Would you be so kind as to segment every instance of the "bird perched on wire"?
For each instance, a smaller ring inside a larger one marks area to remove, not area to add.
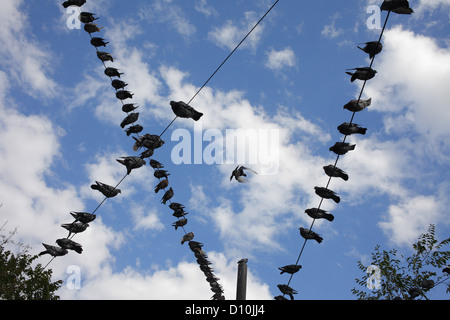
[[[382,43],[378,41],[370,41],[365,43],[364,42],[365,46],[364,48],[359,46],[356,46],[360,49],[368,54],[369,54],[370,59],[373,59],[374,56],[378,54],[382,51],[383,47]]]
[[[93,23],[87,23],[84,25],[84,29],[87,33],[91,34],[96,32],[100,32],[104,27],[98,27],[98,25]]]
[[[410,8],[410,5],[408,0],[384,0],[380,8],[382,12],[383,11],[389,11],[389,10],[398,14],[410,14],[414,13],[413,9]]]
[[[80,7],[84,5],[86,2],[86,0],[68,0],[64,2],[63,1],[62,5],[64,8],[68,8],[70,6],[76,6]]]
[[[203,113],[199,112],[189,105],[182,101],[177,102],[173,101],[170,101],[171,108],[175,115],[181,118],[191,118],[195,121],[198,121],[203,115]]]
[[[93,37],[90,42],[91,44],[92,45],[97,48],[102,46],[105,47],[106,47],[107,44],[109,44],[109,42],[106,42],[103,38],[97,37]]]
[[[300,227],[299,230],[300,230],[300,234],[304,239],[309,240],[315,240],[319,243],[323,242],[323,238],[318,234],[311,230],[306,229],[302,227]]]
[[[117,99],[121,100],[132,99],[134,94],[126,90],[120,90],[122,91],[117,91],[116,94]]]
[[[315,193],[319,196],[326,199],[332,199],[334,202],[339,203],[340,201],[340,197],[333,191],[329,189],[323,187],[319,187],[315,186],[314,189],[315,189]]]
[[[167,178],[171,174],[166,170],[158,169],[160,170],[155,170],[154,173],[154,177],[158,179]]]
[[[132,112],[133,111],[138,108],[139,108],[139,106],[135,106],[135,103],[127,103],[129,104],[124,104],[122,107],[122,111],[126,113]],[[113,82],[113,84],[115,80],[116,81],[115,79]],[[118,84],[118,82],[115,83]]]
[[[79,221],[80,222],[85,224],[93,221],[96,219],[96,215],[94,214],[83,212],[70,212],[71,215],[75,218],[75,222]]]
[[[132,138],[136,141],[133,146],[133,150],[136,151],[143,147],[151,149],[155,149],[159,148],[164,145],[165,142],[157,135],[153,135],[146,133],[148,134],[143,135],[138,138],[134,137]]]
[[[127,86],[129,85],[123,81],[116,79],[114,79],[111,84],[112,85],[114,89],[119,90],[119,89],[123,89]]]
[[[91,187],[93,190],[97,190],[102,193],[105,197],[110,198],[117,196],[120,192],[121,194],[121,190],[115,187],[105,184],[101,182],[95,181],[95,184],[91,185]]]
[[[341,169],[335,166],[336,165],[328,165],[323,167],[323,168],[326,174],[330,177],[339,177],[343,179],[344,181],[348,181],[349,177],[347,173]]]
[[[137,124],[132,126],[131,126],[125,130],[127,136],[130,136],[132,134],[137,134],[143,131],[143,127],[141,125]]]
[[[159,192],[159,191],[164,189],[168,187],[169,183],[168,179],[167,178],[163,180],[161,180],[156,186],[154,190],[156,194],[157,193]]]
[[[186,234],[182,237],[181,242],[182,246],[186,241],[190,241],[193,240],[194,236],[194,233],[192,232],[190,232]]]
[[[154,169],[159,169],[164,168],[164,165],[158,161],[153,159],[151,159],[150,162],[150,166]]]
[[[347,153],[347,152],[355,149],[356,144],[352,144],[344,142],[336,142],[333,146],[329,148],[329,151],[333,151],[335,153],[339,155],[343,155]]]
[[[371,98],[370,98],[366,100],[352,100],[345,105],[344,106],[343,108],[348,110],[352,112],[359,112],[371,105]]]
[[[166,191],[161,200],[161,203],[166,204],[166,202],[170,200],[174,195],[174,192],[171,186],[169,189],[169,190]]]
[[[62,224],[61,226],[69,231],[69,234],[67,238],[70,238],[71,234],[74,233],[80,233],[85,231],[89,226],[89,224],[78,221],[79,222],[75,222],[68,224]]]
[[[277,268],[281,271],[280,274],[286,273],[290,274],[294,274],[299,271],[302,267],[301,265],[287,265],[285,266]]]
[[[305,213],[309,216],[314,219],[325,219],[331,222],[334,220],[334,216],[328,212],[322,209],[316,208],[310,208],[305,210]]]
[[[450,265],[449,265],[442,270],[443,273],[447,273],[450,274]]]
[[[82,250],[82,245],[78,243],[67,238],[64,238],[56,240],[56,242],[60,247],[65,249],[72,250],[80,254],[82,253],[83,249]]]
[[[120,73],[119,70],[119,69],[111,67],[106,67],[104,73],[109,77],[116,77],[120,78],[124,73]]]
[[[349,70],[355,70],[355,72],[346,72],[346,74],[351,75],[351,82],[353,82],[358,79],[359,80],[369,80],[373,78],[377,72],[377,71],[369,67],[357,67],[359,68],[346,69]]]
[[[360,134],[365,135],[367,130],[367,128],[364,128],[359,125],[355,123],[354,123],[345,122],[340,125],[337,128],[340,133],[344,135]]]
[[[421,295],[421,290],[418,288],[413,287],[408,290],[408,294],[410,295],[410,299],[412,300]]]
[[[116,161],[122,164],[126,167],[127,171],[127,175],[129,175],[133,169],[137,169],[147,164],[146,163],[142,158],[135,156],[129,156],[125,157],[121,157],[120,159],[116,159]]]
[[[175,229],[176,231],[179,227],[183,227],[187,224],[188,220],[185,218],[182,218],[171,225],[176,228]]]
[[[95,22],[93,21],[100,19],[93,16],[95,15],[94,13],[86,12],[81,12],[78,18],[82,23],[90,23]]]
[[[123,128],[128,125],[132,124],[138,120],[139,118],[139,113],[131,113],[125,117],[120,124],[121,128]]]
[[[292,288],[287,285],[282,284],[278,284],[277,286],[282,293],[285,294],[289,295],[290,299],[293,300],[294,300],[293,294],[297,294],[298,292]]]
[[[46,244],[42,243],[46,250],[39,253],[39,256],[46,255],[44,254],[49,254],[54,257],[63,256],[67,254],[68,252],[66,249],[59,247]]]
[[[240,166],[238,165],[232,172],[231,176],[230,177],[230,181],[231,181],[233,177],[239,182],[241,183],[248,182],[248,180],[242,177],[246,177],[248,175],[243,171],[246,170],[247,170],[255,174],[257,174],[257,172],[251,169],[244,166]]]

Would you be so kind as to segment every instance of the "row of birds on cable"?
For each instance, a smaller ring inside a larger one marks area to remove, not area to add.
[[[381,11],[391,11],[400,14],[409,14],[413,13],[407,0],[385,0],[380,7]],[[375,77],[377,71],[369,67],[356,67],[358,68],[348,69],[353,71],[346,71],[347,75],[351,76],[350,81],[353,82],[356,80],[367,81]],[[337,127],[338,131],[346,137],[355,134],[365,135],[367,130],[358,124],[350,122],[345,122]],[[369,41],[356,47],[368,54],[371,60],[384,49],[381,41]],[[362,111],[371,105],[371,98],[364,100],[360,98],[357,100],[352,100],[345,104],[343,108],[348,110],[354,114]],[[305,213],[314,220],[319,219],[324,219],[330,222],[334,220],[334,216],[330,213],[320,208],[320,204],[318,208],[310,208],[305,210]],[[331,164],[323,167],[325,173],[330,179],[334,177],[348,181],[349,177],[347,173],[336,166],[338,159],[335,164]],[[328,149],[334,153],[339,157],[355,149],[356,144],[347,143],[344,138],[343,142],[337,142]],[[340,196],[334,191],[330,189],[327,187],[314,186],[315,192],[321,199],[330,199],[337,203],[341,201]],[[313,240],[320,244],[323,240],[323,237],[309,228],[299,227],[300,236],[306,240]],[[286,300],[285,295],[289,296],[291,300],[294,300],[294,294],[298,293],[295,289],[286,284],[278,284],[277,287],[283,295],[279,295],[273,298],[276,300]],[[286,273],[292,276],[300,270],[303,266],[296,264],[284,266],[279,268],[282,274]]]
[[[127,136],[135,134],[132,138],[136,141],[132,148],[136,152],[143,148],[145,150],[138,156],[126,156],[115,160],[126,167],[126,176],[134,170],[146,165],[146,158],[152,157],[155,150],[163,146],[164,142],[159,135],[150,134],[138,135],[145,129],[139,124],[135,124],[139,118],[139,113],[134,111],[139,107],[134,103],[124,103],[128,99],[132,99],[134,94],[124,88],[129,85],[120,79],[123,74],[119,69],[105,66],[107,61],[114,62],[114,58],[109,52],[99,51],[98,47],[106,47],[109,43],[102,38],[92,36],[93,33],[100,32],[103,28],[94,23],[98,18],[91,12],[80,12],[79,19],[84,25],[84,29],[91,37],[90,43],[96,48],[97,56],[105,67],[104,74],[110,78],[112,87],[116,90],[116,98],[122,102],[122,109],[127,115],[120,124],[121,128],[125,130]],[[60,225],[69,231],[68,237],[56,240],[57,246],[43,244],[46,250],[42,251],[39,255],[49,254],[54,257],[66,255],[69,249],[81,254],[83,250],[81,244],[75,242],[71,239],[75,234],[83,232],[89,227],[89,223],[95,220],[96,214],[84,212],[71,212],[70,214],[76,219],[71,223]],[[169,185],[169,172],[163,169],[164,165],[154,159],[150,159],[149,164],[154,170],[154,175],[159,181],[154,190],[156,194],[163,189],[164,193],[160,202],[165,205],[169,202],[169,208],[173,210],[173,214],[178,220],[171,225],[176,229],[185,227],[188,221],[185,217],[188,213],[182,204],[170,201],[174,196],[174,191],[172,187],[166,190]],[[187,242],[208,282],[214,294],[211,299],[218,300],[224,300],[224,291],[221,285],[216,281],[220,280],[213,274],[213,270],[206,254],[202,249],[203,243],[194,241],[194,232],[186,232],[181,239],[181,245]],[[192,119],[197,122],[204,114],[182,101],[170,101],[171,108],[176,117]],[[91,189],[99,191],[106,199],[116,197],[122,190],[117,187],[98,181],[91,185]],[[63,7],[75,6],[80,7],[85,4],[86,0],[70,0],[63,3]]]

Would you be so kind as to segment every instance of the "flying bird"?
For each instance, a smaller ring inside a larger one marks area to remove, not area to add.
[[[81,12],[78,18],[83,23],[91,23],[98,19],[100,19],[93,16],[95,15],[94,13],[86,12]]]
[[[78,221],[84,224],[89,223],[95,220],[96,219],[96,215],[94,214],[83,212],[70,212],[71,215],[75,218],[75,222],[79,222]]]
[[[173,191],[172,187],[167,191],[166,191],[161,200],[161,203],[166,204],[166,202],[170,200],[174,195],[174,191]]]
[[[91,23],[86,23],[84,26],[84,30],[90,34],[97,32],[99,32],[105,27],[98,27],[98,25]]]
[[[164,145],[165,142],[157,135],[153,135],[146,133],[148,134],[143,135],[138,138],[134,137],[132,138],[136,141],[133,146],[133,150],[136,151],[143,147],[151,149],[155,149],[159,148]]]
[[[181,242],[182,246],[186,241],[190,241],[193,240],[194,236],[194,233],[192,232],[190,232],[186,234],[182,237]]]
[[[68,8],[70,6],[76,6],[80,7],[83,6],[86,2],[86,0],[66,0],[68,1],[63,2],[62,6],[65,8]]]
[[[333,151],[335,153],[339,155],[343,155],[347,153],[347,152],[355,149],[356,144],[351,144],[344,142],[336,142],[333,146],[329,148],[329,151]]]
[[[319,196],[326,199],[332,199],[334,202],[339,203],[340,201],[340,197],[333,191],[329,189],[323,187],[319,187],[315,186],[314,189],[315,189],[315,193]]]
[[[340,133],[344,135],[360,134],[365,135],[367,130],[367,128],[364,128],[359,125],[355,123],[354,123],[345,122],[340,125],[337,128]]]
[[[117,196],[120,192],[121,194],[121,190],[112,186],[96,181],[95,182],[96,184],[91,185],[91,187],[93,190],[97,190],[101,192],[105,197],[110,198]]]
[[[305,213],[309,216],[314,219],[325,219],[331,222],[334,220],[334,216],[326,211],[322,209],[316,208],[310,208],[305,210]]]
[[[139,117],[139,113],[131,113],[125,117],[120,124],[121,128],[123,128],[128,125],[132,124],[137,121]]]
[[[195,121],[198,121],[203,115],[203,113],[199,112],[189,105],[182,101],[177,102],[173,101],[170,101],[170,103],[172,110],[176,116],[183,118],[191,118]]]
[[[343,108],[348,110],[352,112],[359,112],[371,105],[371,98],[367,99],[369,100],[352,100],[345,105],[344,106]]]
[[[104,73],[109,77],[119,77],[119,78],[125,73],[120,73],[118,69],[111,67],[106,67]]]
[[[380,8],[382,12],[383,11],[389,11],[389,10],[398,14],[410,14],[414,13],[413,9],[410,8],[410,5],[408,0],[384,0]]]
[[[319,243],[323,242],[323,238],[319,235],[313,231],[311,230],[306,229],[302,227],[300,227],[299,229],[302,237],[307,240],[315,240]]]
[[[369,67],[358,67],[360,68],[347,69],[350,70],[354,70],[356,71],[352,73],[350,72],[346,72],[346,74],[351,75],[351,82],[354,82],[356,79],[361,80],[369,80],[373,78],[377,72],[377,71]]]
[[[282,284],[278,284],[277,286],[282,293],[285,294],[289,295],[290,299],[293,300],[294,300],[293,294],[297,294],[298,292],[292,288],[287,285]]]
[[[104,42],[106,41],[102,38],[98,37],[93,37],[90,42],[91,44],[92,45],[97,48],[102,46],[105,47],[106,47],[107,44],[109,44],[109,42]]]
[[[155,193],[158,193],[159,191],[164,189],[168,187],[169,183],[168,179],[167,178],[159,182],[155,188]]]
[[[111,84],[112,85],[114,89],[118,90],[120,89],[124,89],[128,84],[123,81],[116,79],[114,79]]]
[[[257,174],[257,172],[249,168],[243,166],[239,166],[239,164],[232,172],[231,176],[230,177],[230,181],[231,181],[233,177],[239,182],[241,183],[248,182],[248,180],[244,178],[242,178],[247,176],[244,170],[247,170],[255,174]]]
[[[67,254],[69,252],[64,248],[63,248],[46,244],[42,243],[46,250],[39,253],[39,256],[46,255],[44,254],[49,254],[54,257],[63,256]]]
[[[368,54],[369,54],[370,59],[373,59],[374,56],[378,54],[382,51],[383,47],[382,43],[378,41],[369,41],[371,42],[366,42],[364,48],[359,46],[356,46],[360,49]]]
[[[301,265],[287,265],[285,266],[277,268],[281,271],[280,274],[286,273],[291,274],[293,274],[299,271],[302,267]]]
[[[344,181],[348,181],[349,177],[347,173],[341,169],[335,166],[336,165],[328,165],[323,167],[323,168],[326,174],[330,177],[339,177],[343,179]]]
[[[131,126],[125,130],[127,136],[130,136],[132,134],[137,134],[143,131],[143,127],[141,125],[137,124],[132,126]]]
[[[172,224],[173,228],[174,226],[176,231],[179,227],[183,227],[187,224],[188,220],[185,218],[183,218],[179,220]]]
[[[64,238],[56,240],[56,242],[60,247],[65,249],[72,250],[80,254],[82,253],[83,249],[82,250],[82,245],[71,240],[67,238]]]
[[[126,90],[123,90],[116,92],[116,95],[117,99],[121,100],[132,99],[134,94]]]
[[[147,164],[146,163],[142,158],[134,156],[128,156],[126,157],[121,157],[120,159],[116,159],[116,161],[124,165],[127,169],[127,174],[129,175],[133,169],[137,169]]]
[[[139,107],[140,106],[136,106],[136,108],[134,103],[130,103],[128,104],[124,104],[122,107],[122,111],[126,113],[132,112],[133,111]]]
[[[89,225],[90,224],[79,222],[81,221],[79,221],[68,224],[62,224],[61,226],[69,231],[69,234],[67,238],[70,238],[71,234],[74,233],[80,233],[86,230]]]

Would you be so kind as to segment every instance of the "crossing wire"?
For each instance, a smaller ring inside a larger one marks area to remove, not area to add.
[[[378,45],[380,44],[389,18],[390,17],[391,9],[393,1],[392,0],[391,5],[388,11],[385,21],[378,40]],[[295,264],[295,266],[298,266],[301,257],[305,247],[308,240],[304,238],[304,241]],[[358,105],[360,101],[366,85],[368,79],[364,80],[364,81],[359,94],[356,105]],[[340,155],[337,155],[335,162],[333,166],[333,170],[336,168],[340,157]],[[311,232],[314,225],[316,219],[314,218],[309,228],[308,232]],[[356,113],[356,111],[353,111],[351,118],[349,123],[352,124]],[[288,287],[289,286],[294,275],[295,274],[291,274],[287,283]],[[328,180],[325,188],[328,188],[331,182],[332,177],[330,176]],[[317,208],[320,209],[324,199],[325,198],[321,197],[319,204]],[[371,60],[369,67],[370,69],[374,64],[375,55]],[[345,135],[342,142],[346,141],[348,135]],[[285,295],[283,292],[283,296]]]

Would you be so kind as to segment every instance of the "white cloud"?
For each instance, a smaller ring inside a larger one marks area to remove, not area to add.
[[[344,31],[342,28],[338,28],[336,27],[336,23],[339,18],[341,18],[341,14],[337,13],[331,17],[330,16],[331,21],[330,24],[324,26],[321,32],[321,35],[326,38],[333,39],[341,35]]]
[[[218,14],[217,10],[215,10],[212,6],[208,5],[208,0],[196,0],[195,5],[195,10],[196,10],[202,13],[206,16],[208,17],[211,16],[217,16]]]
[[[267,52],[267,59],[265,63],[266,67],[274,71],[279,71],[285,68],[291,68],[296,66],[296,57],[294,51],[289,47],[282,50],[278,51],[272,48],[270,52]]]

